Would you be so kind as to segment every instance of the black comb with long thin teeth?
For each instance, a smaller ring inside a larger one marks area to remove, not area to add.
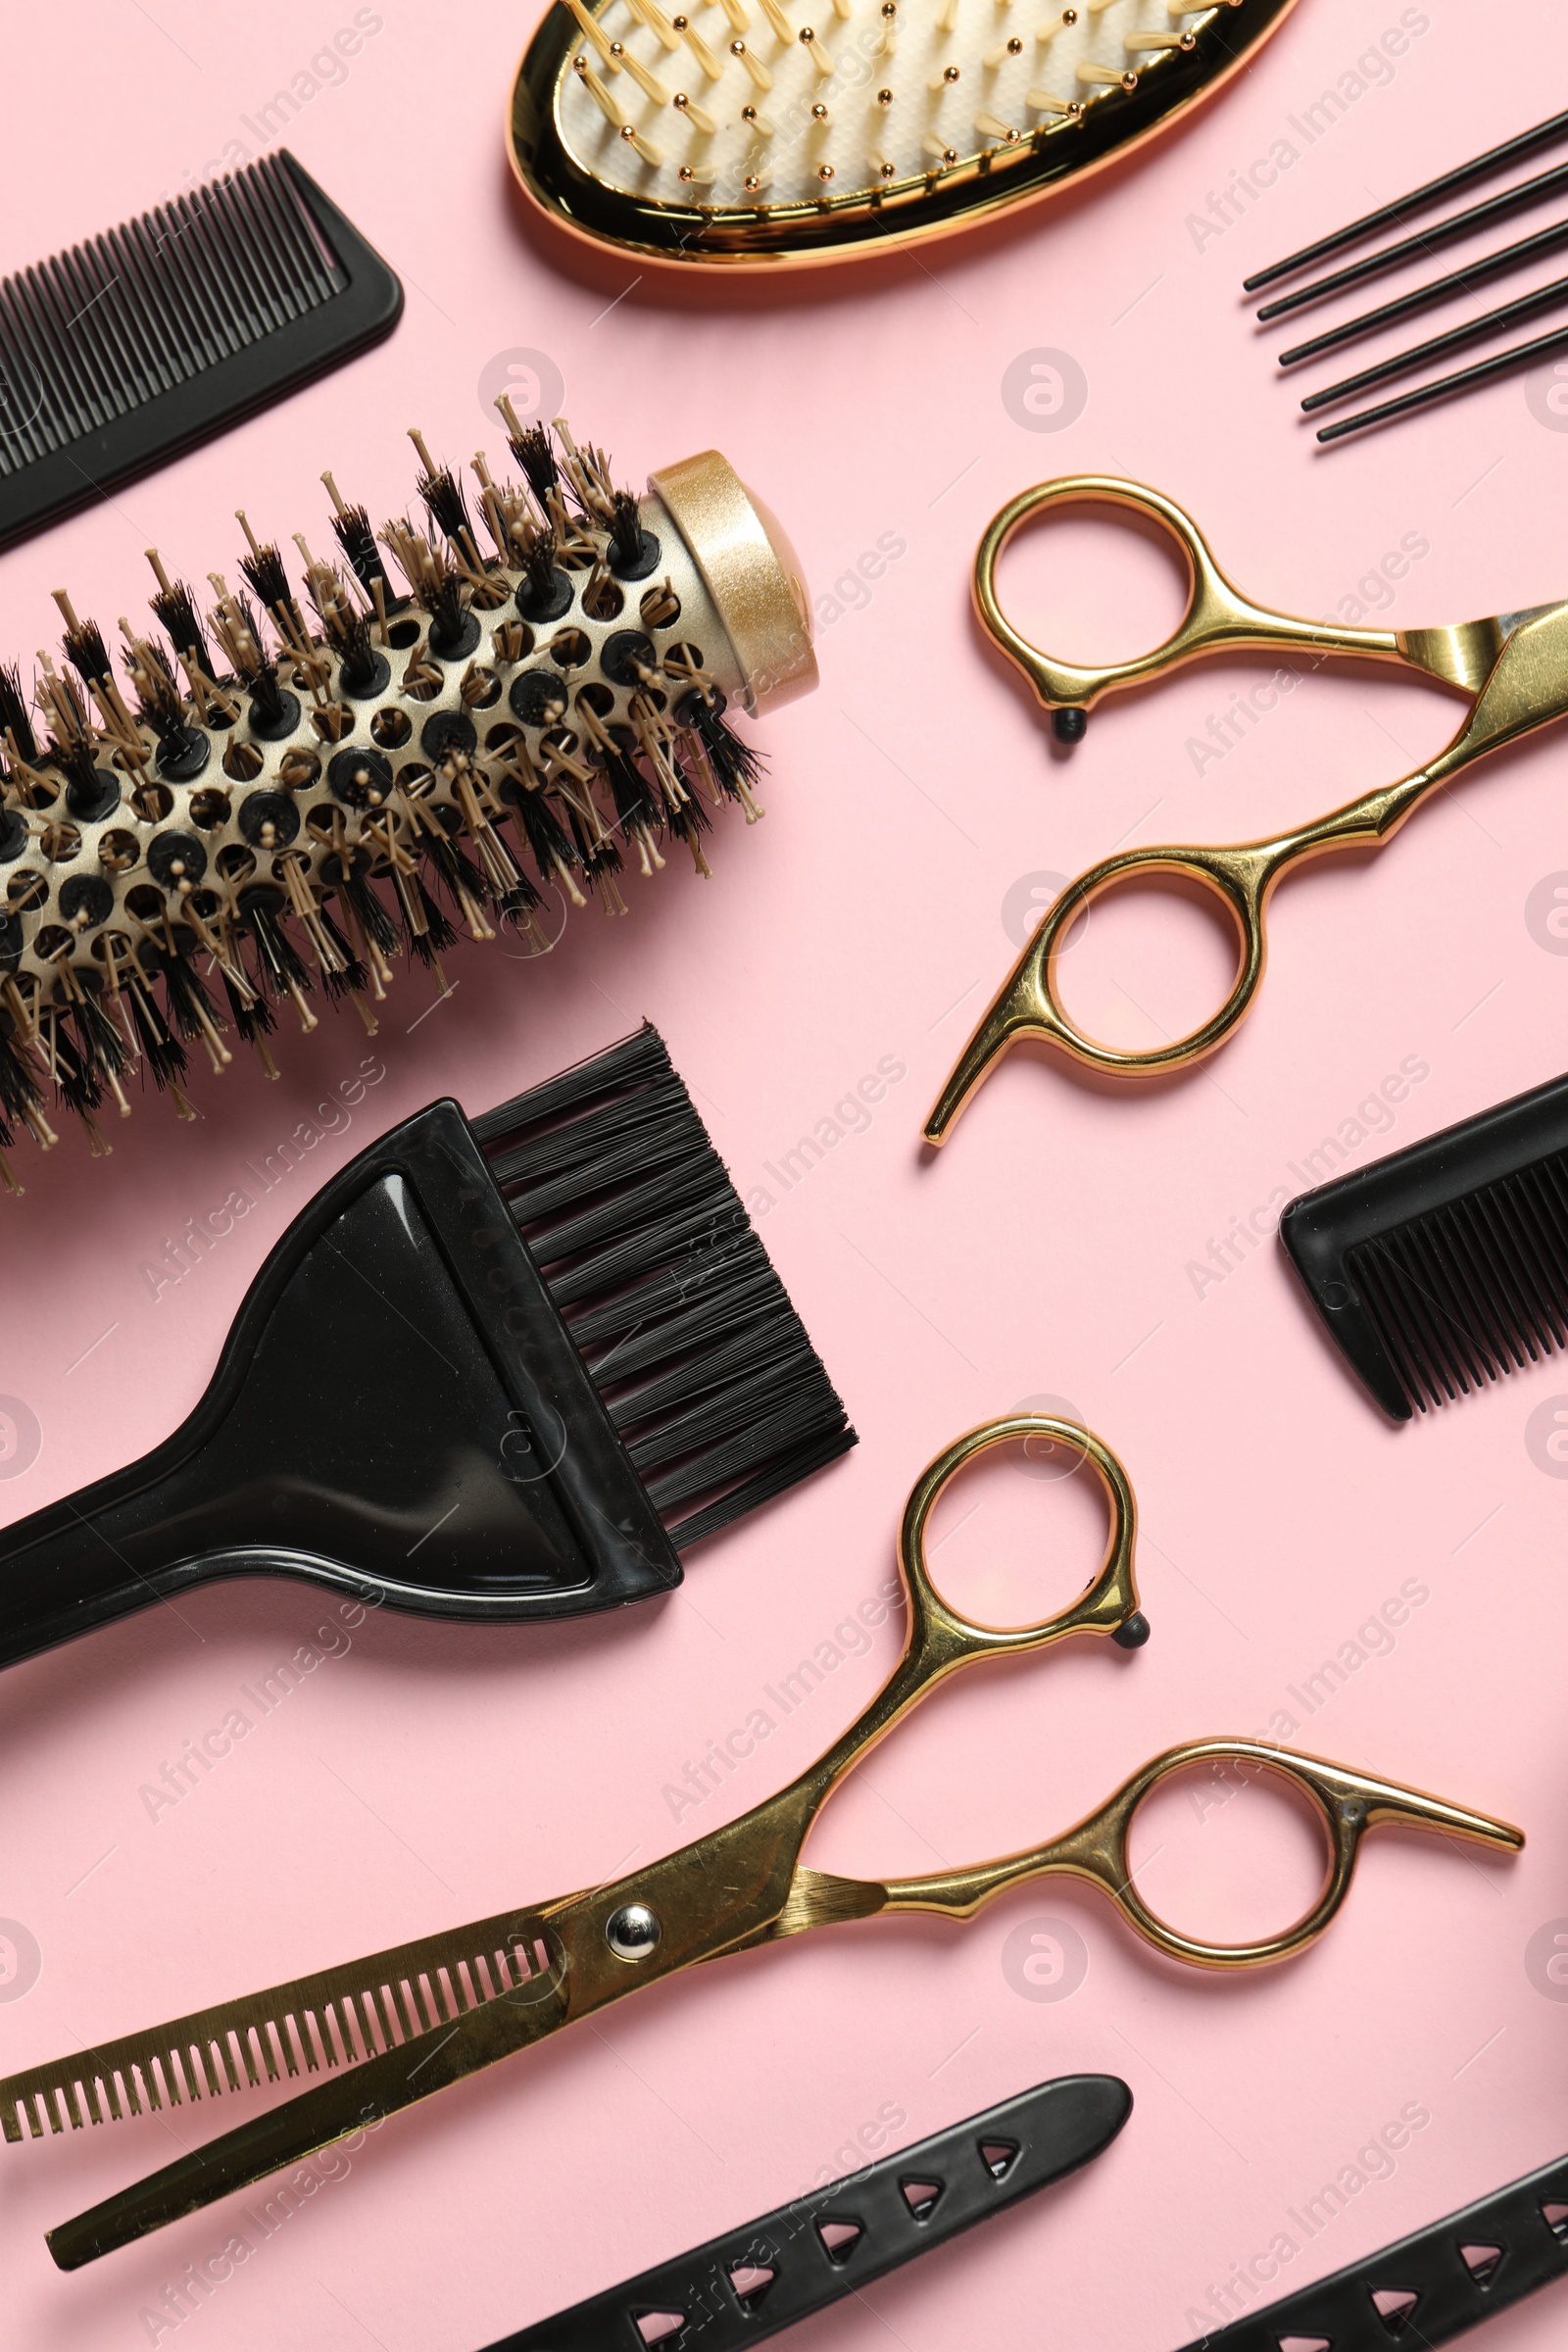
[[[1293,1200],[1280,1218],[1280,1237],[1336,1344],[1377,1402],[1396,1421],[1451,1400],[1568,1345],[1568,1078],[1557,1078]]]
[[[0,280],[0,546],[22,538],[329,369],[390,332],[403,308],[399,279],[285,149],[278,151]]]

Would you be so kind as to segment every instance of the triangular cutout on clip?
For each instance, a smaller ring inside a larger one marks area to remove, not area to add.
[[[1546,2225],[1559,2239],[1568,2241],[1568,2203],[1545,2201],[1541,2206],[1542,2216]]]
[[[1412,2320],[1420,2298],[1419,2293],[1412,2289],[1372,2288],[1368,2292],[1385,2328],[1392,2334],[1398,2335]]]
[[[1504,2249],[1496,2244],[1466,2243],[1459,2246],[1458,2251],[1476,2284],[1484,2289],[1489,2286],[1503,2259]]]
[[[776,2268],[750,2262],[741,2262],[733,2266],[727,2274],[730,2286],[741,2310],[749,2316],[758,2308],[778,2275]]]
[[[645,2345],[673,2344],[684,2332],[688,2324],[688,2315],[683,2312],[643,2308],[630,2313]]]
[[[926,2220],[934,2210],[944,2191],[944,2182],[926,2180],[906,2179],[901,2181],[901,2186],[911,2215],[920,2222]]]
[[[1278,2352],[1333,2352],[1332,2339],[1320,2336],[1308,2337],[1295,2334],[1277,2336],[1276,2341]]]
[[[863,2225],[847,2217],[820,2217],[815,2224],[818,2236],[830,2261],[839,2266],[847,2262],[863,2233]]]
[[[984,2140],[979,2143],[979,2155],[984,2166],[993,2179],[999,2181],[1006,2178],[1019,2153],[1019,2144],[1010,2140]]]

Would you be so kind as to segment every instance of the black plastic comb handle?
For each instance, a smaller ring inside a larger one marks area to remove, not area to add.
[[[1428,2347],[1450,2341],[1568,2272],[1568,2158],[1561,2158],[1317,2283],[1196,2340],[1182,2352],[1278,2352],[1282,2343],[1323,2344],[1335,2352],[1391,2352],[1391,2346]]]
[[[1395,1419],[1407,1421],[1424,1395],[1476,1385],[1477,1367],[1510,1371],[1509,1354],[1562,1344],[1551,1328],[1568,1299],[1568,1200],[1546,1165],[1568,1152],[1568,1078],[1557,1078],[1294,1200],[1281,1214],[1279,1235],[1335,1343],[1378,1403]],[[1496,1219],[1479,1214],[1477,1197],[1503,1187]],[[1518,1200],[1507,1189],[1539,1168],[1546,1179]],[[1400,1231],[1420,1220],[1431,1220],[1409,1250],[1399,1247]]]
[[[0,281],[0,547],[24,537],[330,369],[392,331],[404,304],[397,276],[286,150],[278,152]]]
[[[807,2317],[1094,2159],[1115,2138],[1133,2106],[1129,2087],[1114,2076],[1075,2076],[1042,2084],[874,2164],[489,2347],[487,2352],[736,2352]],[[677,2316],[682,2324],[645,2334],[639,2323]]]

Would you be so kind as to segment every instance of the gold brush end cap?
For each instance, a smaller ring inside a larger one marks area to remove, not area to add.
[[[812,691],[818,682],[809,601],[799,558],[769,507],[750,492],[722,454],[710,450],[651,474],[650,489],[665,508],[692,556],[726,631],[744,685],[745,708],[758,716]]]

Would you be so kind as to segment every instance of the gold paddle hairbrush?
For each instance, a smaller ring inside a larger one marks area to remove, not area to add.
[[[690,13],[668,13],[659,0],[555,0],[523,58],[513,92],[511,158],[525,194],[556,221],[594,241],[671,261],[746,266],[839,258],[889,241],[935,235],[1068,184],[1164,128],[1237,71],[1287,13],[1294,0],[1084,0],[1066,8],[1041,0],[685,0]]]
[[[337,550],[327,562],[297,533],[303,591],[243,516],[242,589],[215,571],[208,613],[149,550],[166,647],[122,617],[121,682],[100,630],[60,591],[65,666],[40,652],[35,723],[15,669],[0,671],[0,1183],[21,1190],[4,1154],[22,1129],[49,1148],[57,1104],[81,1120],[95,1155],[107,1151],[98,1116],[130,1109],[124,1082],[149,1075],[185,1118],[189,1048],[221,1071],[236,1034],[275,1076],[267,1042],[280,1008],[316,1027],[315,1000],[352,1001],[370,1031],[399,956],[413,955],[446,986],[438,957],[459,934],[489,941],[505,923],[539,953],[569,905],[626,911],[618,878],[629,865],[651,875],[678,840],[703,875],[710,810],[728,802],[756,820],[760,756],[728,723],[731,704],[756,716],[815,685],[808,604],[789,542],[716,451],[655,472],[642,499],[616,486],[604,452],[575,444],[565,424],[526,426],[500,401],[520,480],[497,480],[476,455],[472,499],[415,430],[421,514],[372,529],[365,508],[345,503],[327,473]]]

